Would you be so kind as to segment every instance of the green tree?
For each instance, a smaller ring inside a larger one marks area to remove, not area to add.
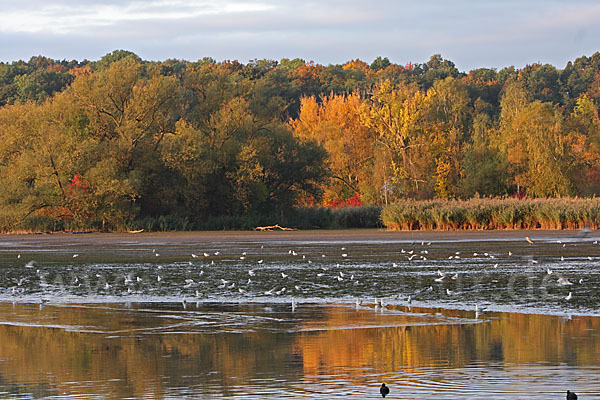
[[[562,119],[558,111],[553,108],[551,104],[536,101],[525,106],[513,119],[504,143],[507,159],[511,168],[515,173],[515,182],[530,195],[536,197],[551,197],[571,195],[573,192],[568,173],[568,166],[570,162],[565,139],[562,135],[561,126]]]
[[[383,70],[387,68],[387,67],[391,65],[391,63],[387,57],[383,58],[379,56],[371,63],[370,68],[375,71]]]

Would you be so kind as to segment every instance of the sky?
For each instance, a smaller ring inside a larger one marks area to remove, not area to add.
[[[563,69],[567,62],[583,55],[590,56],[600,48],[600,0],[273,0],[37,0],[15,1],[0,0],[0,61],[28,60],[32,56],[42,55],[56,59],[96,60],[117,48],[132,51],[145,60],[162,60],[173,58],[195,61],[204,57],[211,57],[217,60],[236,60],[245,63],[253,59],[299,58],[325,65],[341,64],[357,58],[370,63],[379,55],[399,64],[426,62],[433,54],[439,54],[455,63],[461,71],[484,67],[489,68],[520,67],[537,62],[550,64]]]

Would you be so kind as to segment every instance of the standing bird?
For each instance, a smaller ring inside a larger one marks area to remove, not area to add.
[[[385,398],[390,392],[389,386],[388,388],[385,383],[382,383],[381,387],[380,388],[380,392],[383,398]],[[570,400],[569,395],[568,393],[567,396],[569,400]],[[575,398],[576,400],[576,397]]]
[[[567,390],[566,400],[577,400],[578,396],[574,393]]]
[[[535,243],[527,236],[525,238],[528,243],[532,245]]]

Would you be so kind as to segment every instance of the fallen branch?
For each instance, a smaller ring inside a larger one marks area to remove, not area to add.
[[[296,230],[295,228],[281,227],[280,225],[276,224],[277,225],[258,227],[256,227],[255,230],[260,231],[272,231],[276,230],[287,231],[291,231]]]

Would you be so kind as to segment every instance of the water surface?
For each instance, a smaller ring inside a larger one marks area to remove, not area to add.
[[[595,236],[584,237],[572,232],[449,234],[419,234],[347,231],[343,232],[274,234],[198,234],[14,236],[0,238],[0,398],[328,398],[341,395],[358,399],[378,397],[378,388],[383,380],[393,389],[390,398],[453,399],[484,397],[492,399],[563,398],[567,388],[584,398],[598,398],[600,369],[600,247]],[[523,239],[526,234],[534,240],[533,246]]]

